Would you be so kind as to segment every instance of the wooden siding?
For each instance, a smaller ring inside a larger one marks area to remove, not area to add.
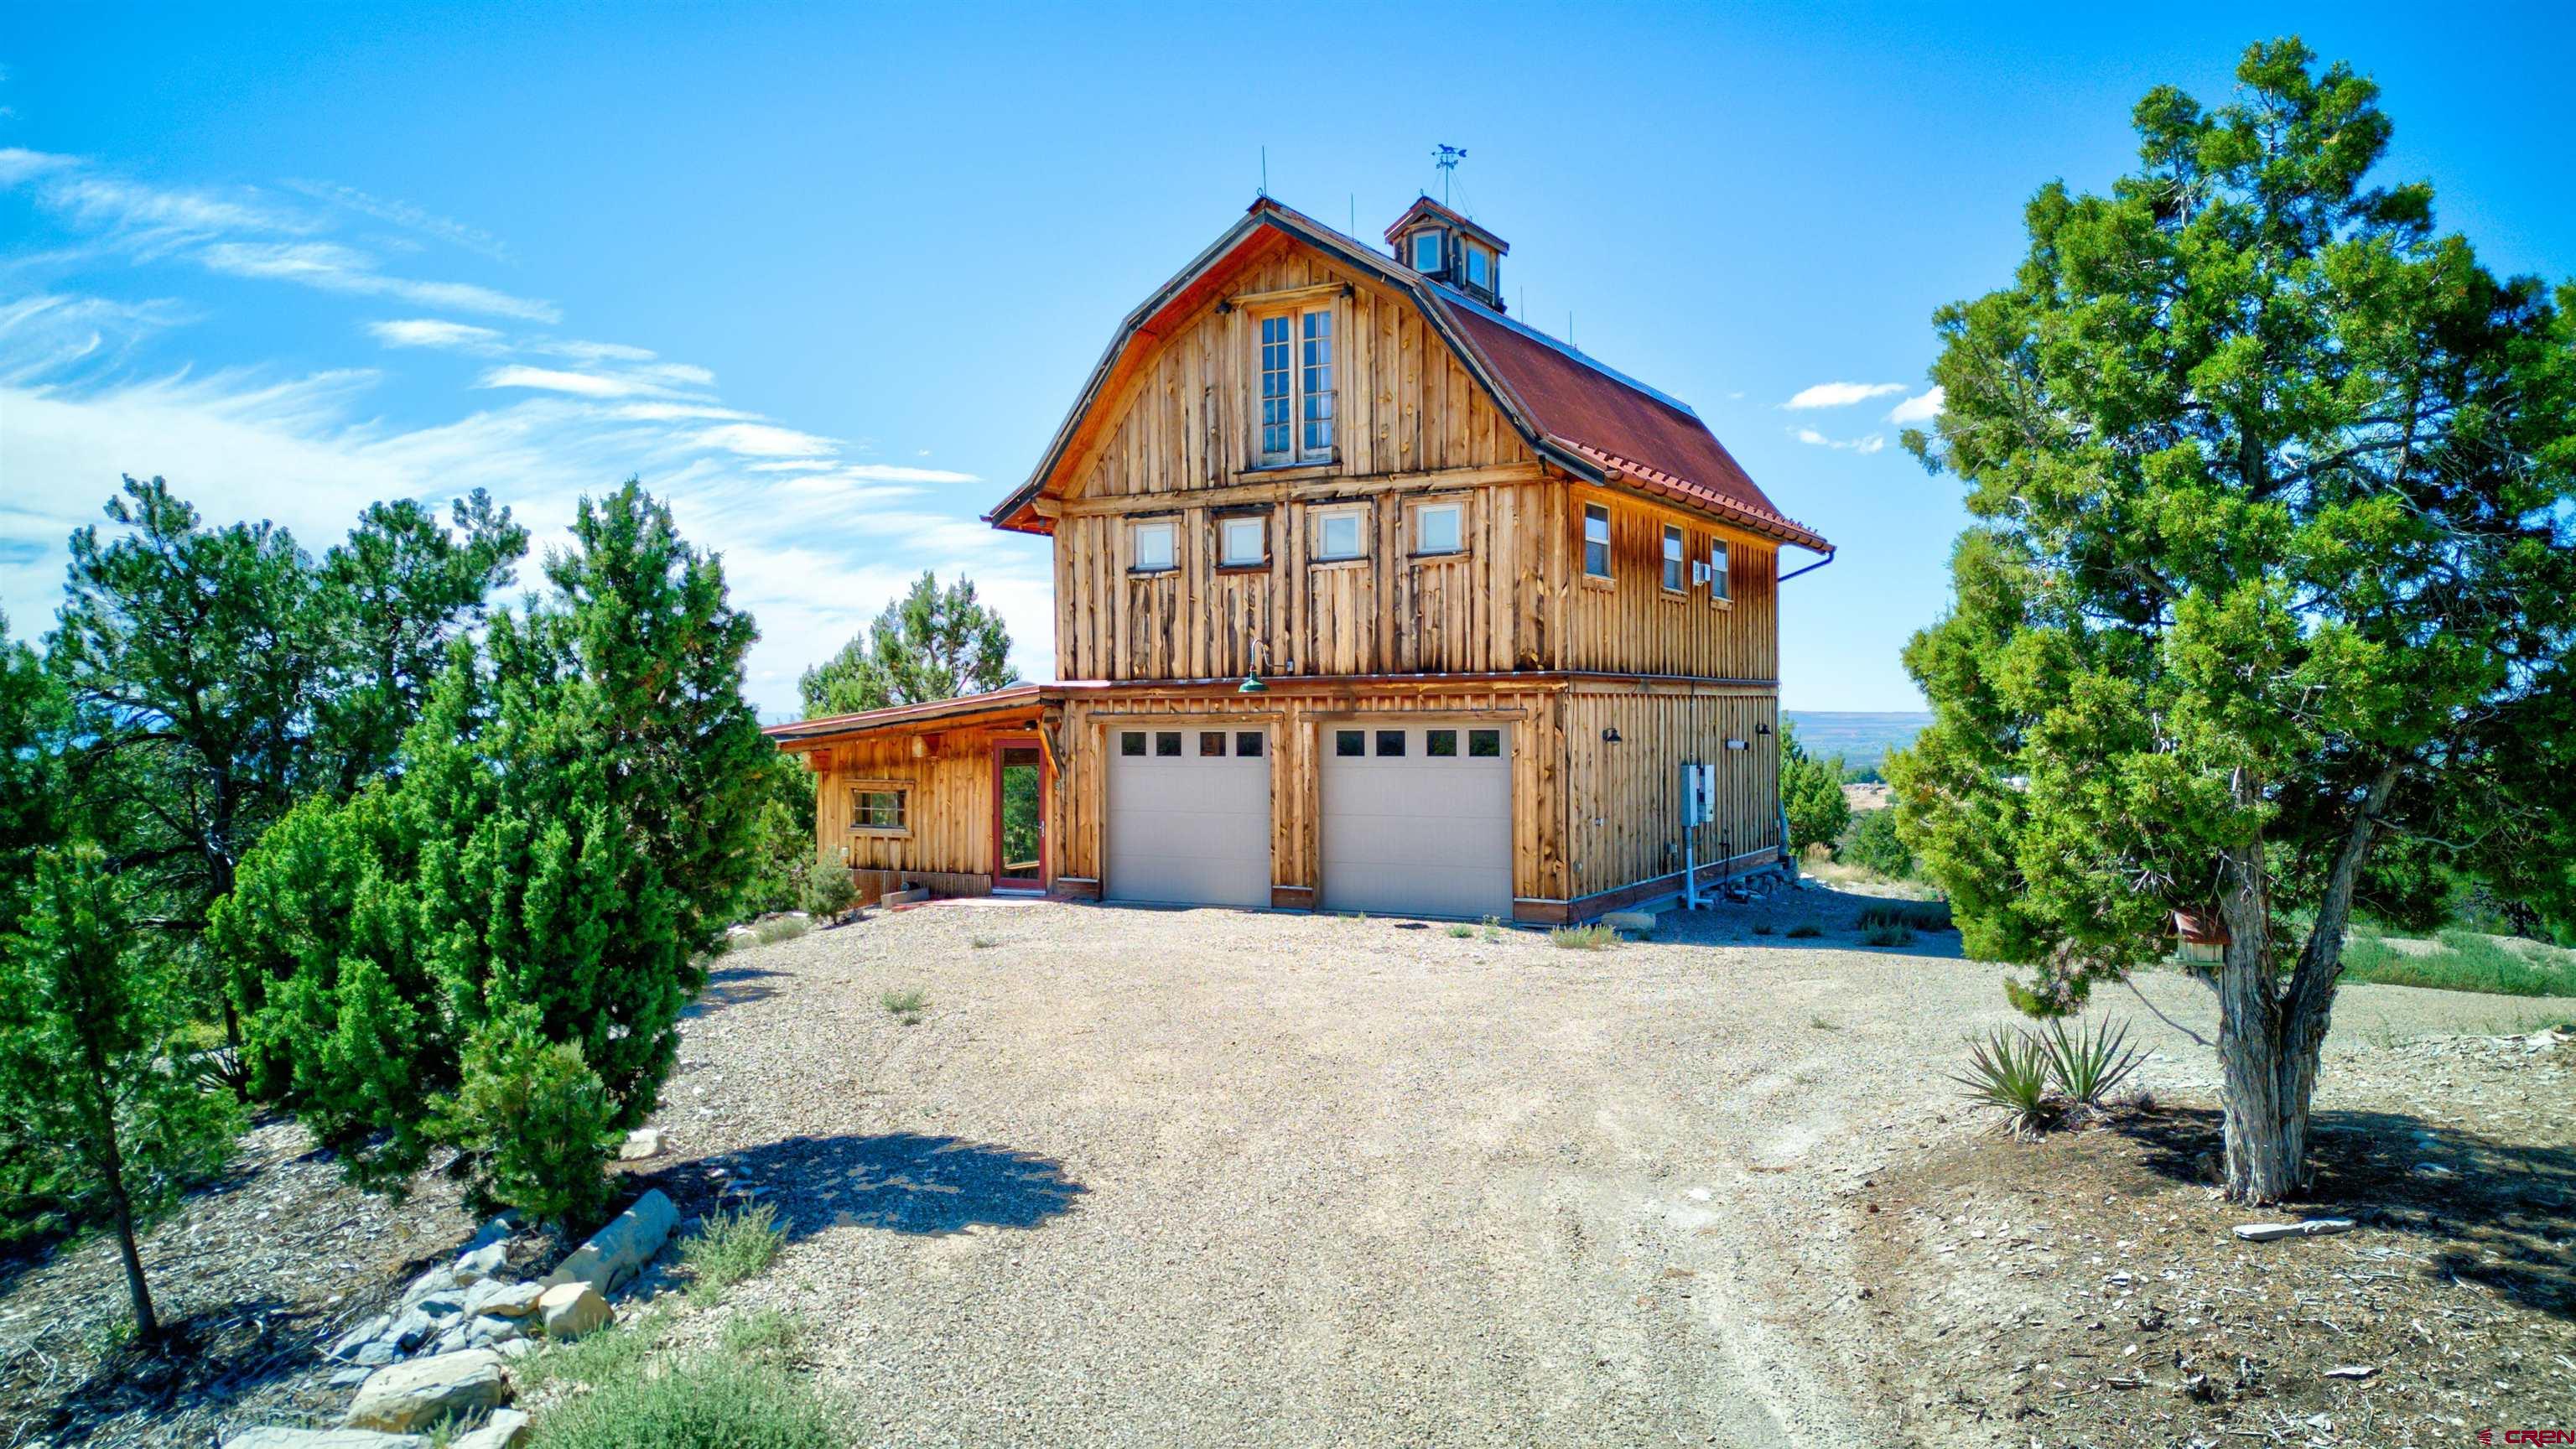
[[[1679,765],[1688,760],[1718,765],[1717,819],[1699,830],[1696,846],[1700,863],[1779,850],[1776,699],[1766,690],[1638,693],[1578,689],[1565,696],[1563,733],[1568,749],[1566,780],[1575,807],[1568,842],[1570,896],[1578,900],[1683,869],[1683,835],[1678,821]],[[1727,750],[1729,738],[1745,740],[1746,750]],[[1620,742],[1611,744],[1603,736],[1615,728]]]
[[[1602,487],[1574,486],[1567,489],[1569,584],[1563,591],[1567,618],[1558,635],[1566,642],[1561,668],[1768,681],[1777,680],[1777,544],[1692,514]],[[1582,527],[1585,504],[1608,506],[1612,533],[1612,578],[1607,584],[1583,575]],[[1730,604],[1714,604],[1708,585],[1690,582],[1689,563],[1707,558],[1711,544],[1722,538],[1730,544]],[[1677,594],[1662,588],[1662,533],[1668,524],[1684,531],[1684,589]]]
[[[859,869],[935,872],[990,877],[995,868],[993,830],[994,746],[1001,739],[1034,737],[1040,732],[1034,723],[864,737],[815,747],[808,757],[817,782],[817,846]],[[907,787],[906,832],[898,835],[851,829],[852,790],[874,782]],[[927,753],[915,758],[916,739]]]

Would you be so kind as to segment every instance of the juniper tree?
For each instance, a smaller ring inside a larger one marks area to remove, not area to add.
[[[805,671],[800,680],[802,703],[808,717],[864,711],[894,705],[924,702],[999,689],[1012,681],[1008,661],[1010,637],[999,612],[980,603],[973,581],[961,577],[944,590],[931,572],[924,572],[905,596],[889,603],[870,629],[863,631],[828,660]]]
[[[757,863],[754,830],[774,756],[739,688],[754,624],[726,603],[721,563],[682,542],[666,508],[633,484],[578,509],[574,548],[546,561],[555,597],[525,613],[498,612],[481,650],[457,642],[394,771],[345,803],[317,797],[276,828],[245,864],[238,894],[217,912],[216,944],[237,963],[257,1068],[364,1182],[393,1184],[441,1141],[469,1150],[481,1198],[577,1219],[598,1206],[608,1135],[642,1122],[675,1058],[677,1017],[705,981],[702,965]]]
[[[1797,742],[1793,728],[1784,719],[1779,728],[1779,797],[1789,826],[1789,843],[1793,852],[1802,853],[1811,845],[1833,845],[1851,821],[1851,810],[1842,790],[1843,761],[1840,756],[1818,759]]]
[[[2309,1109],[2352,911],[2373,887],[2373,852],[2390,848],[2564,907],[2576,770],[2576,703],[2568,654],[2576,629],[2576,290],[2490,276],[2463,237],[2436,232],[2429,186],[2367,184],[2392,133],[2374,84],[2291,39],[2248,49],[2234,100],[2211,110],[2167,86],[2135,107],[2140,167],[2100,196],[2049,184],[2026,207],[2030,247],[2012,285],[1937,313],[1944,414],[1908,446],[1965,481],[1974,524],[1955,546],[1955,603],[1904,655],[1937,720],[1891,770],[1907,837],[1948,890],[1971,952],[2034,966],[2014,999],[2040,1015],[2076,1010],[2092,986],[2164,953],[2177,909],[2216,917],[2230,937],[2215,968],[2229,1196],[2269,1202],[2305,1185]]]

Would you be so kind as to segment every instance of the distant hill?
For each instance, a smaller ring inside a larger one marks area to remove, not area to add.
[[[1801,746],[1814,756],[1842,755],[1848,765],[1857,768],[1876,768],[1890,751],[1907,746],[1933,718],[1929,712],[1843,712],[1783,710],[1783,716],[1791,725]]]

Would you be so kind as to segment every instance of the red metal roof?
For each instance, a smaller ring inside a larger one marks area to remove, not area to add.
[[[1444,296],[1448,312],[1488,360],[1538,430],[1595,461],[1682,501],[1733,515],[1763,532],[1820,550],[1828,546],[1819,535],[1781,514],[1727,450],[1698,418],[1545,341]]]
[[[864,733],[877,728],[917,724],[999,710],[1036,709],[1042,707],[1056,691],[1053,685],[1023,682],[994,691],[856,713],[807,719],[764,727],[763,734],[783,745],[808,739]]]

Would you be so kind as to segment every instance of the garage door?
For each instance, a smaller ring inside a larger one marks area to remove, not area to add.
[[[1324,904],[1328,909],[1471,917],[1512,913],[1510,762],[1508,731],[1499,726],[1463,724],[1327,726],[1323,729],[1322,876]]]
[[[1265,730],[1174,728],[1109,728],[1108,828],[1105,894],[1112,900],[1269,907],[1271,868],[1269,809],[1270,774]]]

